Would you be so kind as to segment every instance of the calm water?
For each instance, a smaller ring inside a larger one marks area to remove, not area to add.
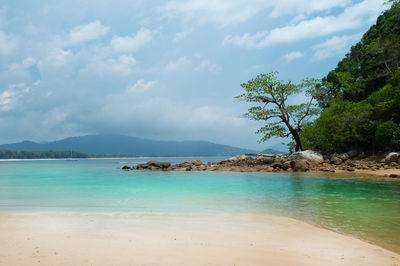
[[[98,212],[136,212],[145,213],[158,212],[169,213],[188,212],[193,213],[234,212],[280,215],[294,217],[341,232],[351,234],[400,252],[400,182],[363,181],[355,179],[347,179],[319,177],[302,177],[285,174],[259,173],[201,172],[148,172],[134,171],[126,172],[116,168],[126,165],[144,162],[150,159],[125,159],[65,161],[28,161],[0,162],[0,211],[37,211]],[[198,158],[165,158],[160,160],[166,160],[174,162]],[[205,161],[214,161],[222,158],[199,158]]]

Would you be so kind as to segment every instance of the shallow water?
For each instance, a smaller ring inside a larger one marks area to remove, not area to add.
[[[379,244],[400,253],[400,182],[365,181],[357,179],[310,176],[304,177],[286,174],[260,173],[206,172],[154,172],[132,171],[127,172],[117,169],[126,164],[130,165],[147,161],[147,157],[133,159],[104,159],[69,161],[24,161],[0,162],[0,211],[13,212],[35,211],[76,212],[110,212],[167,213],[253,213],[289,216],[345,233]],[[179,162],[198,158],[161,158],[162,161]],[[199,158],[205,161],[216,161],[223,158]]]

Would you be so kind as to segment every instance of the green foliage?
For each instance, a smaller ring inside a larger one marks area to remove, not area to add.
[[[313,122],[305,125],[301,137],[305,147],[325,151],[347,150],[353,148],[372,151],[376,150],[395,149],[399,149],[399,139],[396,130],[396,125],[400,125],[400,83],[399,85],[400,68],[397,69],[387,85],[371,94],[368,98],[357,103],[346,101],[332,104],[322,112],[320,117]]]
[[[348,150],[354,148],[367,151],[392,150],[400,149],[399,125],[400,121],[400,6],[399,1],[392,1],[392,7],[379,17],[376,23],[363,36],[361,41],[351,48],[350,53],[338,63],[337,67],[326,76],[318,86],[317,99],[320,106],[324,108],[320,117],[311,123],[305,124],[301,137],[305,147],[327,152]]]
[[[367,145],[371,142],[371,138],[367,135],[363,133],[370,130],[370,124],[368,119],[372,112],[372,106],[368,104],[361,104],[345,101],[339,104],[333,104],[331,107],[324,110],[318,119],[304,126],[301,136],[305,147],[325,151],[340,151],[349,149],[349,147],[359,147]]]
[[[345,58],[340,61],[335,69],[330,72],[326,77],[322,79],[321,88],[317,96],[318,102],[321,107],[325,108],[329,105],[331,101],[336,102],[343,100],[358,102],[365,99],[372,93],[385,85],[400,65],[400,6],[399,1],[391,1],[393,6],[378,18],[376,24],[371,27],[363,36],[360,42],[353,46]]]
[[[378,125],[375,134],[376,143],[378,148],[383,150],[385,149],[389,149],[393,148],[396,149],[400,149],[400,125],[396,123],[391,120],[385,122]]]
[[[316,108],[315,100],[316,88],[319,81],[315,79],[308,79],[304,80],[299,84],[295,84],[276,79],[277,71],[265,74],[261,74],[246,83],[240,84],[246,92],[236,97],[247,102],[256,103],[256,105],[249,108],[245,116],[253,120],[262,120],[267,121],[266,125],[259,129],[256,133],[264,135],[260,141],[265,141],[274,136],[283,137],[287,137],[291,136],[296,143],[296,150],[302,150],[301,141],[299,135],[305,122],[313,116],[319,113],[319,108]],[[309,98],[308,102],[295,105],[288,104],[288,97],[304,92]]]

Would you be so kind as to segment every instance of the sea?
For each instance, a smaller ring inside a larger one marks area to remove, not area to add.
[[[166,161],[175,163],[199,159],[206,163],[226,159],[226,157],[167,157],[163,158],[127,158],[63,160],[34,160],[0,161],[0,213],[46,212],[93,213],[135,213],[146,214],[155,213],[172,214],[179,213],[214,214],[212,213],[276,215],[295,218],[315,225],[346,234],[377,244],[400,253],[400,182],[381,181],[377,179],[367,180],[359,178],[309,175],[298,175],[286,173],[206,172],[126,171],[121,169],[125,164],[130,166],[151,160]]]

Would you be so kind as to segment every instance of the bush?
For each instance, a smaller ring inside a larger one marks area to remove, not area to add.
[[[395,123],[391,120],[385,122],[378,125],[375,134],[375,140],[377,147],[378,148],[384,150],[396,150],[400,149],[400,125]]]
[[[322,112],[321,116],[316,120],[305,125],[301,134],[302,139],[305,147],[312,149],[329,152],[334,151],[345,151],[354,148],[364,147],[371,144],[374,139],[375,126],[369,119],[372,113],[372,107],[370,104],[362,103],[354,103],[346,101],[341,103],[333,104]]]

